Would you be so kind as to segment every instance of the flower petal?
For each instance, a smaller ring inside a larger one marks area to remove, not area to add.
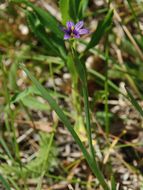
[[[71,29],[74,25],[75,24],[71,21],[68,21],[66,24],[67,27],[70,31]]]
[[[83,27],[84,23],[83,21],[79,21],[75,26],[75,30],[79,30],[80,29]]]
[[[79,32],[78,34],[74,35],[74,38],[80,38]]]
[[[89,33],[89,30],[87,29],[80,29],[79,32],[80,35],[87,34]]]
[[[66,40],[70,38],[70,35],[66,33],[65,32],[64,39]]]

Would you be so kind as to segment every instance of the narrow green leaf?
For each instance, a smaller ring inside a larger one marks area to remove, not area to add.
[[[92,157],[93,157],[93,161],[95,157],[95,152],[93,147],[92,140],[91,128],[90,119],[89,108],[88,95],[87,80],[87,75],[86,71],[85,64],[80,61],[82,60],[80,60],[77,52],[73,49],[75,63],[75,67],[76,66],[79,77],[81,79],[82,85],[83,96],[84,102],[85,111],[86,121],[86,126],[88,138],[89,144],[90,149]]]
[[[28,96],[28,97],[22,99],[22,103],[27,107],[31,109],[38,110],[43,110],[41,111],[50,110],[49,106],[46,104],[41,102],[35,97]]]
[[[116,184],[114,176],[111,176],[111,186],[112,190],[116,190]]]
[[[2,175],[0,173],[0,180],[5,188],[7,190],[11,190],[11,189],[8,183]]]
[[[62,17],[62,23],[65,25],[67,21],[71,20],[69,13],[69,1],[71,0],[60,0],[59,3],[59,5]]]
[[[131,1],[129,0],[127,0],[128,3],[130,8],[135,21],[137,25],[138,31],[142,37],[142,32],[140,28],[139,21],[136,14],[136,11],[135,11]]]
[[[78,20],[78,13],[80,2],[80,0],[69,0],[69,12],[70,16],[74,22],[77,22]]]
[[[22,101],[28,97],[26,96],[36,95],[41,96],[41,94],[38,89],[34,86],[31,86],[27,88],[21,92],[16,92],[12,98],[11,99],[11,104],[16,103]],[[54,97],[61,98],[68,98],[64,95],[61,95],[60,93],[50,90],[49,91],[50,95]]]
[[[49,12],[42,9],[43,8],[38,7],[29,1],[25,0],[11,0],[12,2],[19,3],[23,3],[27,5],[28,6],[29,6],[35,11],[43,25],[50,29],[53,33],[55,33],[58,37],[63,38],[63,34],[61,30],[59,28],[59,24],[55,17],[52,16]]]
[[[89,44],[88,44],[86,49],[85,52],[89,49],[92,48],[97,45],[104,34],[111,25],[112,21],[113,14],[113,10],[109,10],[109,11],[105,17],[103,21],[99,22],[99,23],[95,32],[94,32],[90,41]]]
[[[82,60],[79,59],[79,56],[77,51],[73,48],[72,47],[73,57],[74,63],[79,77],[81,81],[81,83],[83,94],[84,104],[86,120],[86,126],[88,138],[90,150],[90,154],[92,158],[93,163],[96,167],[96,175],[99,181],[104,188],[104,189],[108,189],[108,185],[106,183],[103,175],[99,168],[95,158],[95,153],[94,148],[92,142],[91,126],[90,121],[89,105],[88,98],[88,93],[87,80],[87,76],[86,69],[85,65]]]
[[[20,188],[18,186],[16,181],[14,180],[16,179],[11,178],[10,174],[8,177],[7,175],[7,178],[9,182],[13,188],[15,190],[19,190]]]
[[[40,95],[40,93],[35,86],[31,86],[31,87],[26,88],[24,91],[16,93],[11,99],[11,103],[15,103],[20,101],[27,97],[28,95],[35,94]]]
[[[55,17],[52,16],[49,12],[45,11],[44,10],[40,8],[35,6],[36,5],[31,4],[31,6],[35,11],[38,15],[43,25],[50,29],[54,34],[55,32],[55,35],[62,39],[63,39],[63,33],[60,29],[59,24]]]
[[[83,19],[85,16],[86,11],[88,4],[89,0],[81,0],[79,6],[78,12],[78,16],[79,20]]]
[[[86,85],[86,81],[87,83],[86,78],[86,71],[85,67],[84,69],[85,65],[81,63],[80,59],[78,58],[79,56],[77,52],[73,49],[74,55],[74,61],[77,72],[82,83],[82,85]]]
[[[89,156],[87,152],[84,147],[84,146],[75,132],[68,119],[65,114],[64,114],[62,110],[57,104],[55,100],[50,96],[48,91],[42,86],[30,72],[22,65],[20,65],[27,75],[32,81],[36,87],[40,92],[42,97],[47,100],[53,110],[55,110],[55,111],[61,120],[71,133],[73,137],[80,146],[84,150],[85,154],[88,157]]]
[[[36,15],[35,13],[28,11],[26,11],[27,20],[30,28],[31,30],[43,45],[47,47],[46,48],[53,52],[53,54],[58,55],[58,51],[55,49],[54,48],[54,47],[51,42],[49,38],[48,38],[44,28],[40,22],[40,21]]]
[[[8,75],[9,78],[10,88],[14,90],[15,89],[17,89],[17,83],[16,82],[17,76],[16,71],[17,73],[17,68],[18,66],[16,62],[13,62],[13,63],[10,68]]]
[[[109,190],[108,186],[105,181],[103,176],[99,169],[97,164],[93,160],[92,158],[87,151],[80,139],[76,133],[74,129],[66,116],[56,102],[49,94],[49,93],[38,81],[24,66],[25,65],[20,65],[23,70],[24,70],[27,75],[32,81],[36,87],[40,92],[42,97],[47,100],[53,110],[56,112],[60,119],[67,128],[76,142],[79,146],[85,158],[91,169],[100,182],[104,189],[105,190]]]
[[[130,101],[134,107],[140,114],[143,118],[143,109],[142,108],[134,97],[131,92],[128,88],[126,88],[128,95],[130,99]]]
[[[49,63],[47,64],[52,63],[50,64],[64,65],[64,63],[62,59],[58,57],[53,56],[49,56],[41,54],[35,53],[37,54],[24,55],[23,54],[22,59],[26,60],[29,59],[27,60],[32,60],[41,62],[45,62],[46,64]]]
[[[6,153],[11,160],[14,160],[8,147],[6,143],[2,137],[0,137],[0,143]]]
[[[72,79],[72,81],[77,81],[77,76],[78,78],[76,70],[73,60],[73,59],[70,53],[68,56],[67,63],[67,67],[71,75]]]
[[[105,76],[95,70],[91,69],[87,69],[89,70],[87,72],[91,73],[93,75],[98,79],[101,79],[99,80],[105,82],[106,79]],[[125,96],[125,94],[124,94],[120,91],[119,87],[110,80],[108,80],[108,85],[114,90],[119,93],[120,93]]]
[[[48,53],[51,55],[52,54],[60,57],[64,59],[65,61],[66,57],[66,50],[64,45],[64,41],[60,39],[56,36],[53,33],[53,36],[49,34],[49,36],[46,32],[44,27],[41,23],[39,19],[36,14],[30,11],[26,11],[27,18],[29,25],[30,28],[35,35],[44,46],[48,49]]]

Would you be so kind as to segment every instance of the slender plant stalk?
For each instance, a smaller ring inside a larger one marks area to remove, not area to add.
[[[97,162],[96,161],[95,157],[95,153],[92,141],[92,136],[91,129],[90,118],[89,107],[88,96],[88,92],[87,83],[86,83],[82,85],[83,94],[84,98],[85,109],[86,121],[86,125],[88,134],[88,138],[89,142],[90,152],[94,166],[95,166],[96,170],[97,174],[96,172],[96,176],[99,180],[99,177],[102,181],[102,185],[103,184],[106,186],[103,188],[108,189],[108,187],[107,187],[105,182],[104,177],[99,167]],[[97,175],[98,173],[98,177]],[[87,79],[86,80],[87,82]]]
[[[74,60],[76,65],[77,71],[81,80],[83,94],[84,102],[85,111],[86,121],[86,126],[88,138],[89,146],[90,150],[90,154],[92,162],[96,171],[96,174],[95,174],[98,179],[100,179],[100,183],[101,183],[103,187],[104,185],[104,189],[109,189],[108,185],[106,183],[103,175],[99,168],[95,158],[95,153],[92,141],[92,134],[91,130],[90,115],[89,106],[88,95],[87,78],[86,69],[84,65],[83,66],[79,59],[75,49],[72,47],[71,46],[72,50],[73,60]]]
[[[84,100],[85,111],[86,121],[86,126],[88,137],[89,144],[90,150],[91,156],[92,154],[93,159],[95,159],[95,154],[92,142],[91,126],[90,121],[89,105],[88,98],[88,92],[87,83],[86,72],[85,68],[82,64],[78,63],[74,63],[76,64],[80,64],[77,66],[80,66],[82,72],[80,73],[82,74],[78,73],[79,75],[83,74],[82,88]],[[72,45],[71,47],[72,51],[73,59],[74,60],[76,56],[74,47]],[[79,78],[82,78],[80,75]]]
[[[84,100],[85,109],[86,123],[86,127],[87,129],[89,142],[90,152],[93,158],[94,160],[95,158],[95,153],[92,141],[92,137],[91,126],[90,119],[89,106],[88,97],[88,93],[87,84],[83,84],[82,87],[83,94]]]
[[[127,0],[128,4],[130,8],[135,21],[136,22],[138,31],[142,37],[142,32],[140,28],[139,21],[138,19],[135,11],[130,0]]]
[[[107,37],[105,47],[106,64],[106,71],[105,82],[104,86],[105,92],[105,129],[107,137],[108,140],[109,132],[109,115],[108,100],[109,93],[108,84],[108,59],[109,55],[108,42],[108,35]]]
[[[71,55],[68,56],[72,56],[72,62],[68,64],[70,64],[70,66],[68,66],[72,79],[72,94],[73,104],[76,109],[76,115],[79,116],[77,115],[81,114],[81,107],[79,103],[78,87],[78,77],[75,66],[73,62],[73,47],[76,47],[76,42],[73,40],[70,41]]]

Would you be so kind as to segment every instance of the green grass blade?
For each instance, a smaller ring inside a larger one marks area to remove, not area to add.
[[[46,104],[39,101],[36,97],[29,96],[27,97],[22,99],[22,101],[23,105],[29,108],[30,109],[39,110],[43,111],[50,110],[49,106]]]
[[[117,188],[116,189],[116,184],[114,176],[111,176],[111,186],[112,190],[116,190]]]
[[[36,14],[30,11],[26,11],[26,13],[25,11],[26,15],[28,23],[28,24],[31,30],[43,45],[52,52],[53,52],[54,55],[59,55],[58,51],[53,47],[52,43],[48,37],[43,26],[42,25]]]
[[[85,51],[85,52],[91,48],[92,48],[97,45],[104,34],[111,25],[112,21],[113,14],[113,10],[109,10],[103,21],[99,23],[96,30],[93,34],[91,38],[91,40],[87,46],[86,50]]]
[[[83,91],[84,103],[85,108],[86,122],[86,126],[88,137],[89,143],[91,154],[93,158],[95,157],[94,154],[94,150],[92,142],[91,131],[90,116],[89,112],[88,97],[87,82],[87,75],[85,66],[81,61],[78,56],[77,52],[73,49],[73,57],[76,69],[77,69],[77,72],[81,81],[82,91]]]
[[[86,120],[86,126],[88,137],[89,144],[91,156],[92,157],[92,161],[96,168],[96,177],[98,174],[98,178],[101,184],[104,188],[104,189],[108,189],[108,187],[104,179],[104,177],[101,172],[95,159],[95,155],[94,148],[92,142],[92,136],[91,131],[90,118],[89,107],[88,96],[87,79],[87,75],[85,66],[81,61],[79,58],[78,54],[72,47],[73,58],[77,72],[81,81],[82,88],[84,101],[85,112]]]
[[[55,110],[55,111],[61,120],[68,129],[72,135],[73,137],[80,146],[84,153],[85,153],[86,157],[90,157],[89,156],[87,152],[84,147],[84,146],[75,132],[68,119],[65,114],[64,114],[62,110],[57,104],[55,100],[50,96],[48,91],[39,83],[33,75],[31,75],[31,74],[22,64],[21,66],[23,70],[24,70],[27,75],[32,81],[36,87],[40,92],[42,97],[47,100],[53,110]]]
[[[106,78],[105,76],[95,70],[91,69],[87,69],[89,70],[87,72],[91,73],[93,75],[98,79],[103,82],[105,82]],[[113,89],[115,91],[122,94],[123,96],[127,98],[125,94],[120,91],[119,87],[110,80],[108,78],[108,83],[109,87]]]
[[[0,180],[5,188],[7,190],[11,190],[11,189],[8,183],[2,175],[0,173]]]
[[[14,160],[14,158],[13,158],[9,149],[7,145],[3,139],[4,138],[0,137],[0,143],[3,148],[8,156],[13,162]]]
[[[24,70],[27,75],[32,81],[36,87],[40,92],[42,97],[47,100],[52,109],[56,112],[60,119],[67,128],[76,142],[80,148],[86,160],[94,174],[98,179],[101,184],[105,190],[109,190],[109,188],[105,181],[103,176],[98,167],[97,163],[93,161],[93,160],[89,154],[78,136],[75,131],[68,119],[56,102],[49,94],[48,92],[38,81],[25,67],[24,65],[20,65],[23,70]]]
[[[139,21],[137,17],[136,12],[134,9],[132,4],[130,0],[127,0],[127,1],[129,5],[129,7],[131,11],[135,21],[137,25],[138,31],[140,34],[141,36],[142,34],[140,28]]]
[[[88,4],[89,0],[81,0],[79,6],[78,12],[78,16],[79,20],[83,19],[85,16],[86,11]]]
[[[77,22],[78,20],[78,11],[80,3],[80,0],[69,0],[69,8],[70,6],[69,12],[70,16],[74,22]]]
[[[12,176],[7,176],[7,178],[9,182],[13,188],[15,190],[20,190],[20,189],[17,184],[17,182],[13,181],[15,180],[10,177]]]
[[[137,101],[136,99],[135,101],[135,99],[131,92],[128,88],[126,88],[130,101],[134,107],[140,114],[143,118],[143,109],[142,108]]]
[[[63,34],[62,32],[59,28],[59,24],[55,17],[54,17],[47,11],[46,11],[41,8],[36,6],[32,3],[30,1],[24,0],[11,0],[11,2],[20,3],[24,3],[26,5],[31,7],[38,16],[41,21],[43,25],[50,29],[53,33],[55,33],[58,37],[63,38]]]
[[[71,20],[69,13],[69,1],[71,0],[60,0],[59,3],[60,10],[62,15],[62,23],[65,25],[67,21]]]
[[[15,93],[11,99],[11,104],[13,104],[19,102],[24,100],[22,99],[25,99],[29,96],[34,95],[41,96],[41,95],[39,91],[35,86],[31,86],[27,88],[21,92],[18,91],[16,92]],[[50,95],[54,97],[61,98],[66,98],[68,97],[52,90],[49,90]]]
[[[15,103],[20,101],[27,97],[28,96],[34,94],[40,95],[39,90],[38,92],[37,88],[34,87],[36,86],[31,86],[27,88],[21,92],[19,92],[15,93],[13,97],[11,99],[11,103]]]
[[[28,23],[31,30],[43,45],[49,50],[48,53],[51,54],[61,57],[61,58],[66,59],[66,51],[63,40],[57,37],[57,35],[53,34],[47,34],[45,30],[45,28],[42,24],[40,19],[38,18],[37,14],[30,11],[26,11],[25,13],[26,13]]]

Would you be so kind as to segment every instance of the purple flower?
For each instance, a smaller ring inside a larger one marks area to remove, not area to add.
[[[89,30],[84,28],[83,29],[84,22],[82,21],[80,21],[76,24],[75,25],[72,21],[68,21],[66,24],[66,28],[63,29],[64,33],[65,33],[64,35],[64,39],[66,40],[72,38],[80,38],[80,35],[88,34],[89,32]]]

